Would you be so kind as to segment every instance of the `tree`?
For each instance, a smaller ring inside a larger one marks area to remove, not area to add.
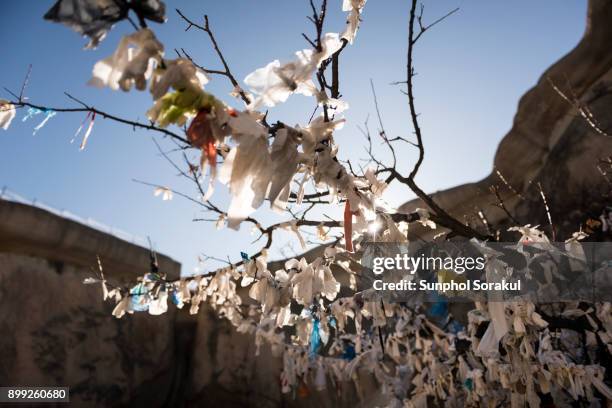
[[[339,66],[343,50],[355,41],[365,0],[344,0],[343,10],[349,14],[342,34],[324,32],[328,1],[311,2],[314,36],[303,35],[310,48],[297,52],[295,60],[282,64],[276,60],[245,77],[246,91],[232,73],[207,17],[198,23],[177,10],[187,28],[204,32],[218,56],[223,69],[215,70],[199,66],[185,50],[177,50],[177,59],[165,59],[164,48],[145,20],[162,21],[165,9],[159,1],[122,3],[102,20],[93,8],[95,26],[63,9],[60,0],[45,17],[66,23],[91,38],[94,47],[113,23],[127,18],[137,31],[123,38],[113,55],[95,64],[91,85],[126,91],[149,88],[155,104],[146,112],[150,122],[132,121],[101,111],[71,96],[79,108],[59,108],[36,105],[23,97],[27,79],[13,101],[1,101],[0,124],[7,129],[18,107],[48,112],[81,112],[87,115],[77,135],[85,128],[81,148],[85,148],[96,117],[146,129],[176,142],[178,150],[199,149],[201,161],[194,165],[183,152],[183,163],[177,163],[158,146],[160,152],[183,177],[193,181],[197,199],[162,185],[151,185],[164,200],[182,195],[215,216],[207,221],[237,229],[242,222],[252,224],[264,241],[260,250],[209,274],[171,281],[158,269],[153,256],[151,271],[128,288],[116,287],[105,278],[101,261],[98,276],[85,281],[102,285],[104,298],[116,301],[114,317],[145,311],[158,315],[167,311],[169,299],[179,308],[187,306],[195,314],[203,301],[242,332],[252,333],[258,346],[268,344],[285,361],[281,379],[284,393],[309,385],[324,389],[329,381],[353,380],[358,390],[363,366],[379,380],[391,406],[423,406],[429,402],[460,404],[527,402],[533,407],[552,397],[562,404],[568,396],[577,399],[612,398],[605,369],[597,361],[610,361],[610,303],[561,307],[536,305],[527,301],[475,303],[463,326],[447,311],[437,316],[427,304],[410,305],[372,296],[372,275],[362,260],[368,241],[408,243],[408,225],[418,223],[441,232],[441,240],[470,239],[481,244],[491,263],[498,258],[485,245],[498,239],[494,226],[473,227],[454,218],[417,184],[415,178],[425,158],[425,145],[414,96],[414,50],[420,38],[430,29],[454,13],[456,9],[430,23],[425,23],[423,6],[412,0],[408,25],[406,79],[398,84],[404,87],[415,140],[387,137],[372,85],[378,121],[378,136],[391,156],[391,163],[384,163],[373,150],[371,132],[364,128],[370,165],[361,170],[339,160],[333,134],[345,121],[340,117],[347,106],[340,92]],[[267,258],[276,230],[289,229],[303,242],[303,228],[315,228],[324,247],[323,255],[290,260],[273,272]],[[316,98],[316,109],[304,126],[294,127],[280,121],[270,124],[262,110],[283,103],[295,92]],[[576,362],[565,356],[551,337],[555,330],[583,323],[584,342],[599,355],[595,361]],[[390,183],[400,183],[416,194],[428,207],[403,215],[384,205],[380,199]],[[204,90],[210,76],[226,77],[244,107],[232,108]],[[553,251],[545,232],[529,225],[512,227],[520,234],[517,250],[532,242]],[[291,218],[265,227],[252,216],[252,212],[266,202]],[[313,207],[343,205],[344,220],[308,218]],[[216,179],[229,187],[232,199],[226,210],[211,200]],[[401,148],[417,148],[418,159],[407,174],[395,151]],[[569,249],[560,256],[569,258],[582,233],[568,238]],[[336,277],[340,271],[350,277],[348,287],[343,287]],[[587,109],[580,107],[581,114],[601,131]],[[512,218],[496,189],[499,205]],[[130,19],[129,12],[136,13],[140,28]],[[249,304],[241,294],[241,288],[248,288]],[[548,212],[553,241],[555,232]],[[544,206],[549,206],[541,189]]]

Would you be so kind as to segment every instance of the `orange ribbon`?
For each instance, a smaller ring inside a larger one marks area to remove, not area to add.
[[[351,210],[350,201],[347,199],[345,203],[344,214],[344,227],[345,243],[345,247],[348,252],[353,252],[352,231],[352,216],[353,214]]]
[[[209,111],[205,109],[201,109],[191,123],[187,131],[188,141],[195,147],[201,148],[202,152],[202,165],[207,161],[212,170],[216,167],[216,146],[210,123],[208,117]]]

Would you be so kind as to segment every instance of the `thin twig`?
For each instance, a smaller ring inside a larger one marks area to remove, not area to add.
[[[505,204],[499,192],[499,188],[495,185],[494,185],[490,187],[491,192],[496,196],[497,202],[497,207],[498,207],[503,210],[508,217],[513,221],[515,225],[519,225],[520,224],[518,220],[510,213]]]
[[[500,169],[494,168],[496,174],[506,187],[516,195],[523,200],[525,200],[525,197],[510,184],[499,170]]]
[[[551,214],[550,209],[548,205],[547,199],[544,193],[542,186],[540,182],[537,182],[538,186],[541,197],[544,205],[551,230],[553,241],[556,241],[556,233]]]
[[[412,4],[410,12],[408,36],[407,69],[407,93],[409,105],[410,115],[417,141],[417,145],[419,152],[418,159],[408,177],[404,177],[394,168],[388,169],[394,177],[407,186],[427,205],[435,212],[437,220],[441,225],[450,229],[457,234],[468,237],[476,237],[480,239],[487,239],[491,237],[482,234],[452,217],[435,202],[432,197],[425,193],[416,183],[414,179],[424,159],[425,152],[422,134],[415,105],[414,88],[413,84],[414,70],[413,62],[414,56],[414,47],[417,41],[426,30],[441,21],[456,11],[452,11],[428,26],[423,26],[421,21],[422,15],[422,9],[419,18],[419,24],[422,30],[415,36],[415,29],[416,9],[418,0],[412,0]]]
[[[170,137],[180,142],[184,145],[191,146],[190,142],[185,138],[169,130],[155,126],[152,123],[148,124],[143,123],[126,119],[113,115],[90,106],[71,95],[65,92],[66,96],[78,103],[83,107],[81,108],[62,108],[39,105],[24,101],[19,101],[9,102],[18,107],[28,107],[45,111],[66,112],[91,112],[96,114],[96,116],[115,121],[121,123],[130,125],[134,128],[139,128],[158,132]]]
[[[28,69],[21,88],[19,96],[19,100],[20,102],[23,101],[24,93],[29,81],[32,70],[32,64],[29,64]]]
[[[578,98],[575,94],[571,99],[554,83],[550,77],[547,77],[547,79],[552,88],[569,104],[580,114],[590,127],[594,130],[599,134],[605,136],[611,136],[610,134],[603,130],[590,110],[587,105],[583,104]],[[570,86],[570,92],[574,93],[573,92]]]
[[[225,75],[230,81],[242,99],[247,105],[251,103],[251,100],[245,92],[241,88],[238,82],[232,73],[226,60],[222,52],[221,51],[214,34],[210,26],[209,19],[207,15],[204,16],[204,26],[197,24],[188,18],[177,8],[176,11],[182,19],[186,21],[188,25],[185,31],[189,30],[192,26],[205,32],[208,36],[224,68],[224,71],[216,71],[217,74]]]

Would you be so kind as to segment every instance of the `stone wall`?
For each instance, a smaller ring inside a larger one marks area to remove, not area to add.
[[[119,281],[133,280],[148,267],[149,251],[88,227],[62,218],[40,209],[6,201],[0,201],[0,334],[0,385],[70,386],[71,401],[88,406],[109,406],[135,402],[157,402],[159,397],[166,398],[175,376],[175,310],[171,310],[166,318],[158,318],[140,313],[123,319],[115,319],[111,314],[114,305],[102,302],[100,285],[83,285],[83,279],[92,275],[91,270],[96,264],[96,254],[100,254],[110,278]],[[178,276],[181,265],[162,255],[159,261],[171,275]]]
[[[0,334],[0,385],[69,386],[71,402],[78,406],[139,406],[158,407],[201,406],[203,402],[220,406],[255,406],[259,407],[304,406],[333,407],[343,403],[357,404],[356,396],[348,386],[340,396],[333,391],[310,391],[308,397],[281,394],[279,380],[282,360],[272,355],[270,348],[264,344],[257,355],[253,336],[239,333],[204,304],[196,316],[170,306],[167,314],[160,317],[138,312],[118,320],[112,316],[113,302],[103,302],[100,285],[83,285],[83,279],[93,275],[98,254],[102,259],[107,279],[112,282],[131,284],[149,268],[149,251],[104,233],[37,208],[0,199]],[[159,254],[160,269],[172,277],[179,277],[180,264]]]

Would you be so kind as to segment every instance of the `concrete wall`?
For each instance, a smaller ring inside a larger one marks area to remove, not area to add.
[[[170,306],[167,314],[158,317],[138,312],[118,320],[112,316],[113,302],[103,302],[100,286],[82,284],[96,266],[96,254],[102,259],[108,281],[130,284],[149,269],[149,250],[38,208],[0,199],[0,334],[0,385],[69,386],[71,402],[78,406],[202,406],[203,402],[224,406],[265,406],[294,405],[281,395],[278,381],[281,363],[265,345],[257,358],[253,336],[238,334],[227,321],[218,318],[204,303],[196,317]],[[160,269],[173,278],[180,276],[180,264],[165,256],[158,255]]]
[[[140,313],[120,320],[111,316],[112,304],[102,302],[100,285],[82,285],[83,278],[92,275],[91,268],[96,265],[96,254],[100,255],[110,279],[127,282],[134,279],[148,268],[149,251],[93,229],[62,218],[43,210],[12,202],[0,201],[0,334],[0,385],[70,386],[71,401],[88,406],[107,406],[138,402],[157,402],[169,397],[173,378],[177,376],[174,365],[175,347],[175,310],[171,310],[167,317],[160,318]],[[181,265],[162,255],[159,264],[172,276],[178,276]]]
[[[0,340],[0,385],[69,386],[71,401],[77,406],[103,406],[194,407],[203,405],[272,407],[283,406],[303,406],[334,407],[343,401],[355,407],[357,402],[350,386],[342,388],[345,395],[338,396],[335,391],[311,391],[309,396],[293,399],[292,395],[281,394],[279,380],[282,360],[273,356],[268,346],[263,344],[257,357],[254,336],[239,333],[226,321],[220,318],[203,303],[197,316],[190,315],[187,308],[179,311],[171,305],[167,314],[158,317],[138,312],[118,320],[112,316],[113,302],[103,302],[100,285],[83,285],[83,279],[92,275],[91,269],[96,266],[96,253],[102,258],[107,280],[129,284],[149,269],[149,251],[104,233],[40,209],[21,204],[0,200]],[[179,276],[180,264],[160,254],[160,269],[172,277]]]

